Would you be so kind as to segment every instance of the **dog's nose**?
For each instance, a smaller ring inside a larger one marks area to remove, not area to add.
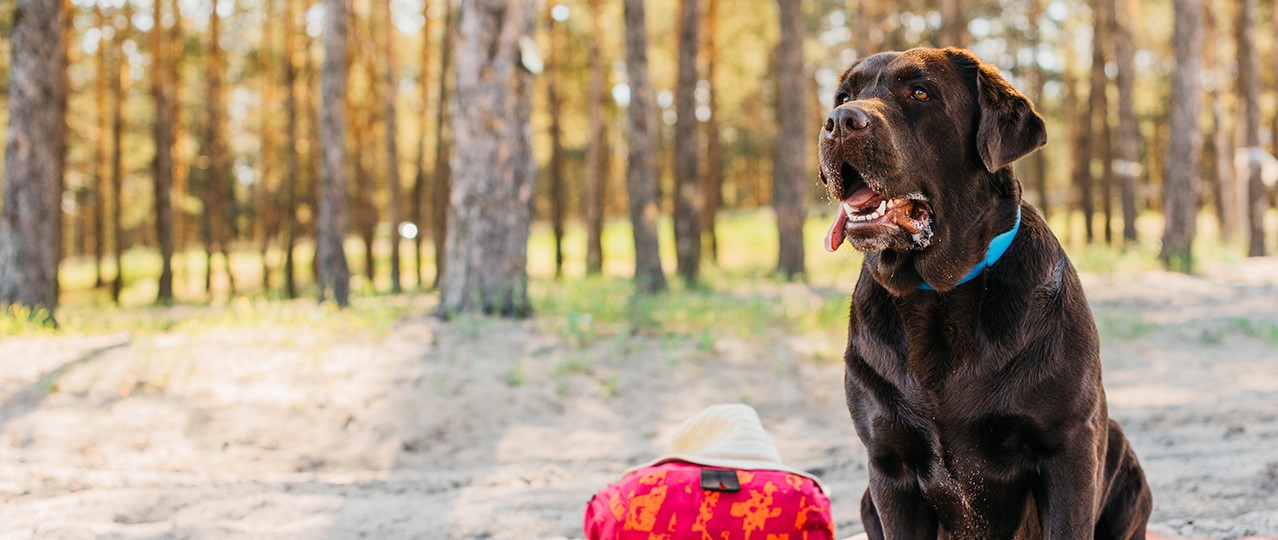
[[[846,138],[852,136],[858,131],[865,130],[869,123],[869,115],[863,110],[852,107],[838,107],[829,114],[824,124],[824,130],[827,136],[838,139]]]

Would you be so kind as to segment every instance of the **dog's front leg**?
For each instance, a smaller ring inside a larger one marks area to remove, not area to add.
[[[1044,536],[1047,540],[1061,540],[1092,539],[1095,528],[1098,496],[1097,489],[1099,461],[1096,449],[1096,432],[1089,426],[1069,440],[1068,446],[1043,463],[1040,480],[1034,493]]]
[[[870,495],[872,499],[871,509],[876,512],[885,538],[889,540],[936,540],[938,531],[938,521],[935,512],[924,500],[916,485],[904,485],[901,479],[888,479],[872,467],[870,471]]]

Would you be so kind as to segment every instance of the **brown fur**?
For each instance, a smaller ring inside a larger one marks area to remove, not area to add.
[[[920,193],[931,204],[930,239],[922,246],[903,231],[877,228],[848,240],[867,253],[854,295],[846,357],[846,397],[856,428],[870,455],[870,484],[862,504],[862,519],[871,538],[911,539],[962,538],[1143,539],[1152,500],[1141,469],[1118,424],[1108,419],[1095,325],[1075,270],[1039,213],[1021,199],[1021,186],[1009,164],[1047,143],[1044,123],[1031,104],[993,69],[962,49],[916,49],[900,53],[884,53],[858,61],[843,74],[835,109],[855,108],[869,115],[869,125],[840,140],[823,132],[820,142],[822,173],[833,199],[841,201],[852,187],[838,169],[846,162],[884,199]],[[1019,206],[1023,223],[1011,247],[999,262],[962,286],[957,282],[983,259],[991,238],[1011,228]],[[931,99],[912,100],[911,89],[922,85]],[[918,289],[924,279],[937,291]]]

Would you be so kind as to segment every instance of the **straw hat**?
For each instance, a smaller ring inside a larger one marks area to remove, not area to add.
[[[674,433],[670,452],[650,462],[627,470],[625,474],[671,461],[682,461],[708,466],[747,470],[770,470],[788,472],[811,479],[820,486],[820,480],[810,473],[785,465],[772,439],[763,427],[756,411],[749,405],[738,403],[712,405],[684,421]]]

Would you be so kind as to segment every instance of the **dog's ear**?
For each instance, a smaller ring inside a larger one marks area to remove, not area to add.
[[[978,152],[987,170],[992,173],[997,171],[1045,145],[1048,140],[1044,121],[1027,98],[1012,87],[999,73],[997,68],[982,62],[965,53],[975,64],[978,117],[976,140]]]

